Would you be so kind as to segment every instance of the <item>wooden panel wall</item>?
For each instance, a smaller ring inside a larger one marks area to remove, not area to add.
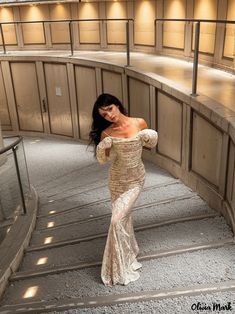
[[[227,24],[226,27],[225,38],[224,47],[224,51],[223,53],[225,57],[233,58],[235,53],[235,24]],[[230,20],[235,20],[235,1],[233,0],[228,0],[227,15],[227,19]]]
[[[17,43],[15,26],[10,24],[6,24],[8,25],[2,25],[2,28],[4,36],[4,40],[6,45],[16,45]],[[11,8],[7,8],[1,7],[0,10],[0,21],[3,22],[10,22],[14,21],[13,9]],[[0,35],[0,44],[2,44],[2,39]]]
[[[107,93],[112,94],[118,98],[122,103],[123,100],[123,96],[122,89],[123,91],[122,82],[122,76],[121,74],[110,71],[103,70],[102,73],[102,88],[104,93]]]
[[[130,105],[129,112],[130,116],[136,117],[140,117],[144,118],[150,127],[150,86],[147,84],[135,79],[131,78],[130,77],[128,81],[129,83],[129,107]]]
[[[100,37],[99,22],[94,22],[91,21],[87,22],[79,22],[79,33],[80,43],[83,44],[96,44],[100,43]],[[99,7],[98,3],[79,3],[78,8],[78,18],[81,19],[95,19],[99,18]]]
[[[3,79],[1,65],[0,68],[0,119],[3,130],[7,130],[11,129],[11,124],[9,112],[8,105],[5,88]]]
[[[109,21],[111,22],[107,22],[107,40],[108,44],[125,44],[126,42],[126,22],[118,21]],[[106,5],[106,14],[107,18],[111,19],[112,18],[126,18],[127,16],[127,3],[125,2],[107,2]]]
[[[46,63],[44,66],[47,92],[47,96],[49,112],[50,124],[51,133],[56,134],[69,136],[73,136],[73,129],[71,111],[69,92],[67,72],[65,64],[52,64]]]
[[[52,42],[53,44],[64,43],[69,43],[70,41],[69,28],[69,24],[67,23],[52,23],[51,26],[51,36]],[[70,5],[68,4],[53,4],[49,6],[50,12],[50,16],[51,20],[56,20],[71,19]]]
[[[163,46],[165,47],[169,47],[173,48],[182,49],[184,48],[184,35],[185,23],[183,22],[164,22],[163,27]],[[186,0],[181,0],[175,1],[169,0],[165,0],[164,3],[164,18],[168,18],[183,19],[186,17]]]
[[[19,126],[20,130],[34,131],[38,131],[43,132],[42,114],[40,105],[40,101],[37,77],[35,63],[13,62],[11,66],[12,79],[15,97],[16,105],[17,112],[19,121]]]
[[[156,2],[151,0],[146,0],[148,1],[135,1],[134,4],[134,17],[135,21],[134,26],[134,43],[137,45],[144,45],[153,46],[155,43],[154,21],[156,17]]]
[[[157,103],[157,127],[159,134],[158,152],[161,154],[166,156],[174,160],[179,163],[181,163],[182,138],[182,104],[175,99],[165,94],[158,92]]]
[[[212,54],[214,53],[215,39],[216,24],[214,23],[201,23],[200,30],[201,28],[200,35],[200,41],[199,48],[200,52],[208,53]],[[194,18],[197,19],[216,19],[217,17],[217,0],[198,0],[194,2]],[[193,48],[194,50],[195,29],[193,32]]]
[[[95,69],[93,68],[79,66],[75,66],[76,90],[77,91],[78,107],[79,120],[80,134],[81,139],[88,139],[88,135],[91,128],[92,116],[92,112],[93,106],[97,97],[96,76]]]
[[[222,145],[223,133],[202,117],[195,112],[193,113],[192,132],[192,151],[191,162],[192,170],[204,178],[217,187],[219,186],[219,181],[222,149]]]

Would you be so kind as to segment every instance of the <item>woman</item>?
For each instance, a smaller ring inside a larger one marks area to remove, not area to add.
[[[109,228],[107,240],[102,262],[101,277],[104,285],[111,286],[119,283],[125,285],[140,278],[137,271],[142,265],[135,260],[139,250],[134,233],[131,214],[131,210],[143,186],[145,178],[145,171],[143,163],[141,159],[142,149],[142,145],[151,148],[156,146],[158,138],[157,132],[148,128],[144,119],[128,117],[122,104],[117,98],[109,94],[101,94],[95,102],[92,115],[93,119],[92,129],[90,133],[91,142],[94,142],[96,157],[101,164],[109,160],[113,161],[112,165],[109,171],[109,188],[111,193],[112,211],[111,223]]]

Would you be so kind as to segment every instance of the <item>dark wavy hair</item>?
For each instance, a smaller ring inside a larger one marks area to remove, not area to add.
[[[100,141],[102,131],[109,127],[112,123],[103,118],[99,113],[99,108],[108,106],[113,104],[117,106],[119,108],[120,112],[126,115],[126,111],[123,105],[119,99],[111,94],[104,93],[100,95],[99,95],[93,107],[92,115],[93,121],[91,126],[91,130],[89,133],[89,137],[90,141],[88,145],[93,144],[95,145],[95,150]]]

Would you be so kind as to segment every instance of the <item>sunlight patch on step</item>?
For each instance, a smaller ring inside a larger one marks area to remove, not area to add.
[[[48,260],[48,257],[42,257],[41,259],[40,257],[36,264],[37,265],[39,265],[46,264]]]
[[[48,222],[47,227],[48,228],[54,227],[55,223],[56,222],[50,221],[52,222]]]
[[[23,298],[31,298],[35,296],[38,290],[38,286],[33,286],[29,288],[28,288],[23,296]]]
[[[44,243],[44,244],[48,244],[52,242],[53,237],[46,237]]]

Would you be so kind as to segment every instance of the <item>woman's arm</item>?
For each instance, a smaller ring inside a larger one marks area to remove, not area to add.
[[[101,141],[100,142],[97,146],[96,151],[96,155],[97,159],[101,165],[102,164],[103,164],[109,160],[109,152],[112,145],[112,139],[110,137],[106,136],[102,139],[102,135],[101,137]]]

